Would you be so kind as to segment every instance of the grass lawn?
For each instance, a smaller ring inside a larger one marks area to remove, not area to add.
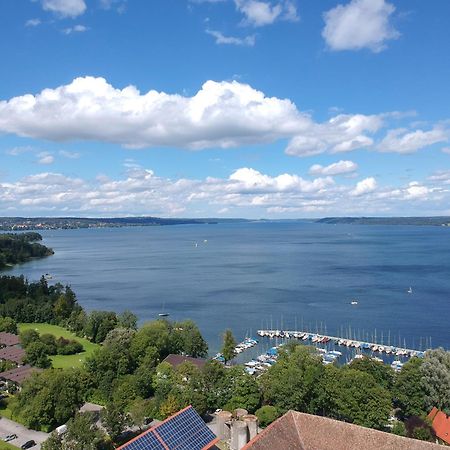
[[[73,355],[59,355],[51,356],[53,367],[58,368],[80,367],[85,360],[87,356],[93,353],[95,349],[99,348],[98,344],[93,343],[86,339],[78,337],[73,333],[62,327],[44,323],[22,323],[18,325],[19,331],[23,331],[29,329],[34,329],[40,334],[48,333],[54,335],[56,338],[61,337],[78,341],[83,346],[84,350],[83,352]]]
[[[0,450],[16,450],[19,448],[8,443],[0,441]]]

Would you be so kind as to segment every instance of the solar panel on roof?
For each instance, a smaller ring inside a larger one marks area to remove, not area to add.
[[[168,421],[157,426],[155,430],[170,450],[190,450],[201,449],[216,438],[216,437],[209,429],[195,410],[192,407],[185,410]]]
[[[122,449],[131,450],[166,450],[165,448],[155,435],[151,432],[139,436],[136,440],[135,440],[130,443],[125,445]]]
[[[200,450],[212,444],[217,438],[209,429],[198,414],[192,407],[188,407],[145,433],[139,436],[129,443],[119,448],[125,450]]]

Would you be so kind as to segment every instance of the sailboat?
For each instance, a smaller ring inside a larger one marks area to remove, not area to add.
[[[160,317],[168,317],[169,315],[169,313],[163,311],[165,311],[165,301],[163,301],[162,310],[162,312],[157,315]]]
[[[408,291],[407,289],[407,293],[412,294],[413,292],[412,287],[409,287]]]

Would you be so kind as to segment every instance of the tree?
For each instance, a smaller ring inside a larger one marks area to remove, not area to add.
[[[227,386],[225,374],[226,370],[222,364],[214,360],[206,362],[202,372],[203,384],[202,389],[206,397],[206,401],[208,409],[211,410],[224,406],[225,404],[231,396],[229,392],[229,387]]]
[[[225,410],[233,410],[239,408],[243,408],[252,413],[261,405],[261,393],[255,378],[247,374],[242,367],[234,367],[226,371],[226,383],[229,387],[231,396],[225,406]]]
[[[171,394],[169,394],[166,400],[163,401],[159,409],[160,416],[163,420],[164,419],[174,414],[179,411],[182,407],[183,406],[175,395]]]
[[[6,332],[14,334],[17,334],[18,332],[17,324],[15,320],[10,317],[0,317],[0,332]],[[1,262],[0,265],[1,267]]]
[[[349,368],[361,371],[370,374],[375,380],[379,385],[387,389],[391,389],[393,384],[394,376],[394,370],[389,366],[384,363],[368,357],[364,357],[360,359],[355,359],[349,364]]]
[[[118,326],[122,328],[130,329],[135,330],[137,329],[137,316],[129,310],[124,310],[118,317]]]
[[[236,353],[235,354],[236,341],[233,335],[231,329],[230,331],[229,329],[225,331],[223,341],[222,353],[225,360],[225,362],[227,362],[231,360],[235,357]]]
[[[99,450],[104,440],[104,435],[98,428],[95,423],[95,417],[90,413],[77,414],[67,422],[67,430],[62,437],[55,432],[54,431],[42,446],[42,450]]]
[[[208,350],[208,346],[201,334],[197,326],[194,322],[190,320],[185,321],[174,324],[174,330],[180,334],[180,349],[182,353],[189,355],[193,357],[206,357]]]
[[[138,330],[131,344],[131,352],[135,360],[139,363],[145,356],[149,348],[156,348],[158,352],[158,359],[163,360],[168,354],[172,353],[173,348],[170,337],[171,329],[170,324],[164,320],[156,320],[145,324]]]
[[[20,392],[16,397],[15,401],[12,406],[13,413],[23,418],[26,426],[35,429],[39,429],[42,427],[53,428],[66,422],[76,412],[83,402],[86,394],[87,385],[85,376],[82,370],[78,369],[70,369],[62,370],[53,369],[34,374],[31,378],[25,381]]]
[[[273,405],[282,414],[291,409],[302,412],[315,413],[317,409],[317,399],[319,395],[320,387],[320,381],[324,374],[324,369],[321,357],[313,352],[310,348],[298,345],[289,350],[280,351],[277,363],[268,369],[260,378],[265,403]]]
[[[128,423],[126,414],[121,410],[117,407],[115,403],[109,403],[101,413],[101,417],[102,423],[107,431],[112,440],[115,441],[125,429]]]
[[[26,347],[25,352],[25,357],[24,361],[28,364],[38,367],[43,369],[51,367],[51,361],[48,356],[48,350],[47,345],[39,341],[35,341],[37,342],[32,342]]]
[[[88,317],[85,328],[85,334],[94,342],[99,343],[103,342],[109,332],[117,326],[117,318],[115,312],[105,311],[92,311]]]
[[[430,350],[425,353],[425,355],[421,369],[423,377],[423,384],[425,388],[425,403],[429,410],[434,406],[450,415],[450,353],[441,348],[438,349]]]
[[[393,390],[394,403],[400,410],[399,414],[401,418],[407,418],[413,416],[419,416],[426,413],[425,408],[425,397],[426,393],[421,368],[424,360],[415,357],[406,362],[399,373],[396,374]]]
[[[378,385],[376,381],[370,374],[346,367],[342,368],[337,368],[333,366],[327,366],[324,375],[320,381],[320,393],[318,397],[318,411],[325,416],[363,426],[382,430],[387,426],[392,406],[390,392],[384,388]]]
[[[48,355],[55,355],[57,352],[57,345],[55,336],[51,334],[47,333],[40,335],[40,340],[46,347],[46,351]]]
[[[152,418],[153,406],[150,400],[140,398],[136,398],[131,404],[129,408],[129,414],[132,424],[136,426],[141,430],[147,422],[148,418]]]
[[[29,329],[22,331],[19,335],[20,341],[23,347],[26,348],[30,343],[38,341],[40,340],[39,334],[36,330],[30,329]]]
[[[267,426],[274,421],[279,417],[279,414],[277,410],[274,406],[268,405],[264,405],[255,412],[255,415],[258,417],[259,423],[262,427],[266,427]]]

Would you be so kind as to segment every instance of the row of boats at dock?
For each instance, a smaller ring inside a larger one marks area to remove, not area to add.
[[[240,354],[246,350],[251,348],[258,344],[258,340],[253,338],[247,337],[243,341],[236,345],[235,349],[234,347],[234,352],[236,355]],[[222,353],[217,353],[213,359],[221,362],[225,362],[225,360]]]
[[[244,364],[246,372],[251,375],[255,375],[257,376],[263,373],[269,368],[277,362],[278,356],[278,349],[285,344],[280,344],[280,345],[270,348],[267,352]],[[335,350],[328,350],[323,348],[317,347],[316,350],[321,356],[324,365],[334,364],[343,356],[342,352]],[[358,353],[350,360],[346,362],[350,363],[354,360],[365,358],[370,358],[381,363],[384,363],[383,359],[367,355],[363,355],[362,353]],[[397,359],[390,364],[393,370],[399,372],[403,366],[403,362]]]
[[[424,357],[424,352],[422,351],[382,344],[365,342],[353,339],[349,339],[306,332],[298,331],[270,330],[258,330],[257,334],[261,337],[267,337],[271,339],[277,338],[286,339],[296,339],[305,341],[309,341],[314,344],[326,344],[330,343],[335,345],[387,354],[402,357]]]

